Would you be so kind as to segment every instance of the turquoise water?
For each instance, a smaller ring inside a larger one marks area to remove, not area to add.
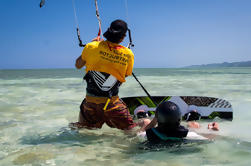
[[[226,121],[219,121],[220,125],[220,131],[212,133],[223,136],[210,143],[186,144],[178,147],[158,148],[151,150],[141,143],[144,141],[133,135],[129,135],[117,129],[111,129],[106,126],[99,130],[89,130],[73,131],[68,128],[68,123],[76,121],[78,117],[79,105],[85,94],[85,83],[82,81],[83,71],[71,69],[25,70],[0,70],[0,165],[71,165],[75,166],[80,165],[150,165],[192,166],[203,165],[207,166],[216,165],[250,165],[251,161],[251,135],[250,131],[251,121],[251,68],[219,68],[215,69],[136,69],[134,72],[151,95],[167,95],[208,96],[226,99],[232,103],[234,111],[234,119],[232,122]],[[120,97],[129,96],[136,96],[145,95],[136,81],[132,77],[128,77],[126,83],[122,85],[120,92]],[[206,130],[206,122],[202,122],[202,127],[201,132],[210,132]]]

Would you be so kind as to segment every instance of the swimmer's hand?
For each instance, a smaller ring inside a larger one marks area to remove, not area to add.
[[[208,124],[208,129],[210,130],[219,131],[219,124],[217,122],[213,122]],[[191,121],[187,123],[187,126],[190,128],[196,128],[196,129],[200,128],[200,124],[199,123],[194,121]]]
[[[189,121],[187,124],[188,128],[198,128],[196,129],[200,128],[200,124],[197,122],[193,121]]]
[[[219,131],[219,124],[217,122],[213,122],[208,124],[208,129],[215,130],[215,131]]]

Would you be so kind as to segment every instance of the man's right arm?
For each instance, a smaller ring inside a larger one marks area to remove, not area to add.
[[[80,56],[76,59],[75,66],[77,69],[81,69],[86,63],[87,62],[83,60],[81,56]]]
[[[134,56],[132,52],[131,55],[128,59],[128,67],[127,68],[125,77],[132,75],[133,68],[134,64]]]

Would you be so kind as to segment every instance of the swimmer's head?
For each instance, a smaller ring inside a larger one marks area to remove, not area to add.
[[[159,128],[160,127],[175,128],[179,126],[181,121],[181,113],[179,108],[175,103],[168,101],[164,102],[161,102],[163,103],[159,104],[156,110],[156,115],[158,123]]]

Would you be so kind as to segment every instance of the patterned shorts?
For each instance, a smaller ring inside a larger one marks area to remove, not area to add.
[[[86,96],[86,98],[85,98],[80,106],[79,122],[78,122],[81,127],[90,128],[101,128],[104,123],[106,123],[109,127],[116,128],[124,130],[128,130],[133,128],[138,125],[137,124],[133,122],[133,120],[125,103],[117,96],[112,97],[112,98],[108,105],[106,110],[104,110],[104,107],[107,100],[107,98]]]

